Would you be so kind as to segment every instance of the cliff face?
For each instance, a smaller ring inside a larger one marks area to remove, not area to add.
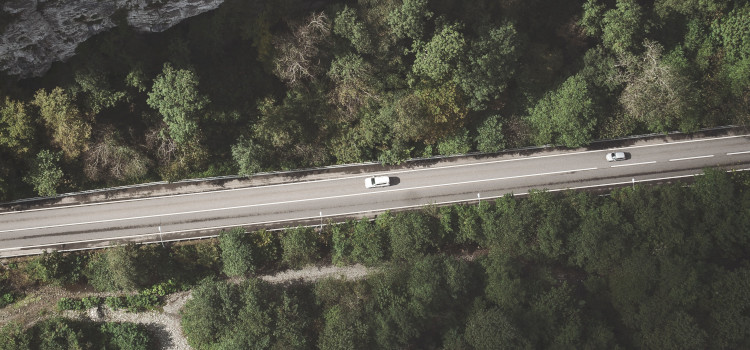
[[[140,32],[159,32],[169,28],[186,18],[217,8],[224,0],[6,0],[2,5],[2,11],[6,12],[5,17],[12,18],[0,35],[0,69],[8,74],[22,77],[39,76],[45,73],[54,61],[63,61],[72,56],[78,44],[92,36],[115,26],[112,16],[119,10],[121,15],[124,11],[128,24]]]

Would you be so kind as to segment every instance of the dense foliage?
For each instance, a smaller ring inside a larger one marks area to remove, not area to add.
[[[534,192],[522,199],[509,196],[478,206],[429,207],[422,211],[380,216],[375,222],[363,220],[335,226],[331,229],[332,259],[337,262],[379,263],[379,271],[357,281],[328,279],[309,284],[273,285],[251,278],[239,285],[207,279],[196,288],[183,313],[183,327],[191,345],[197,349],[294,348],[298,349],[405,348],[496,349],[499,343],[510,348],[550,348],[743,349],[750,341],[750,303],[746,297],[750,291],[750,176],[709,170],[690,187],[679,185],[619,189],[606,196],[577,192],[562,193]]]
[[[53,318],[39,322],[25,331],[18,324],[10,323],[0,328],[0,349],[5,350],[64,349],[81,349],[144,350],[155,349],[155,344],[152,336],[144,326],[140,324],[111,322],[105,323],[99,323],[69,320],[61,318]]]
[[[509,195],[480,205],[429,206],[420,211],[381,214],[374,220],[351,221],[318,229],[300,227],[278,232],[230,230],[215,241],[186,245],[127,245],[95,253],[62,254],[54,252],[40,255],[18,267],[14,264],[3,269],[2,294],[12,300],[24,291],[13,289],[15,280],[29,280],[66,286],[86,281],[99,290],[139,290],[136,295],[60,299],[58,310],[83,310],[102,305],[134,312],[157,308],[165,295],[194,285],[193,295],[183,312],[183,327],[191,345],[198,349],[209,348],[450,348],[487,349],[503,343],[515,348],[629,348],[736,349],[750,343],[750,305],[747,298],[750,288],[750,174],[708,170],[693,183],[619,189],[603,196],[582,192],[550,193],[536,190],[523,199]],[[238,285],[222,281],[215,277],[256,274],[330,261],[336,264],[361,263],[378,269],[359,281],[323,280],[312,284],[296,283],[275,286],[251,277]],[[70,348],[100,341],[100,335],[81,335],[94,328],[55,318],[26,332],[11,324],[0,332],[1,343],[18,349],[41,341]],[[129,328],[110,332],[122,332],[121,341],[140,343],[140,333]],[[22,271],[26,278],[12,277]]]
[[[19,80],[4,76],[0,90],[0,200],[151,180],[236,174],[374,160],[395,164],[407,158],[474,151],[492,152],[511,147],[551,143],[574,147],[599,139],[646,132],[689,131],[708,126],[746,123],[750,110],[750,43],[747,30],[750,7],[746,1],[728,0],[638,2],[634,0],[536,1],[367,0],[310,2],[299,0],[226,0],[217,10],[192,18],[162,33],[140,34],[128,29],[121,11],[112,19],[121,25],[84,43],[69,62],[57,64],[42,78]]]

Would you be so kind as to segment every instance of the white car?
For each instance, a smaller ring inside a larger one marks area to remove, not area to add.
[[[615,161],[619,161],[626,160],[626,154],[623,152],[615,152],[611,153],[608,153],[606,156],[606,160],[610,162]]]
[[[386,187],[390,185],[390,180],[388,176],[376,176],[374,177],[370,177],[366,179],[365,180],[365,187],[368,188],[382,187]]]

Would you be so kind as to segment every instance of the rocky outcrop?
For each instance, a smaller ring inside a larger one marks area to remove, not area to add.
[[[124,16],[130,26],[141,32],[158,32],[168,29],[186,18],[217,8],[225,0],[6,0],[2,6],[6,18],[10,19],[0,35],[0,69],[8,74],[22,77],[39,76],[45,73],[54,61],[63,61],[73,56],[77,45],[92,36],[115,26],[114,15]]]

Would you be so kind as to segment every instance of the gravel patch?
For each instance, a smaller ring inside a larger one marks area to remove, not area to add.
[[[98,322],[131,322],[145,325],[155,337],[157,348],[168,350],[187,350],[192,349],[188,344],[180,325],[180,311],[191,297],[191,291],[172,293],[168,296],[162,309],[147,312],[131,313],[124,310],[113,310],[103,305],[99,308],[92,308],[84,312],[76,311],[64,311],[62,315],[69,318],[76,319],[86,318]],[[362,278],[375,271],[362,265],[358,264],[344,267],[330,266],[308,266],[299,270],[287,270],[271,275],[257,276],[261,279],[273,284],[301,280],[305,282],[313,282],[320,279],[332,277],[353,280]],[[42,289],[39,294],[51,294],[46,296],[47,303],[32,303],[31,308],[37,311],[41,308],[54,308],[57,299],[64,296],[69,297],[82,297],[94,295],[105,296],[112,293],[74,293],[66,292],[59,287]],[[5,312],[0,312],[0,321],[8,321],[13,318],[9,310],[0,310]],[[20,310],[16,309],[15,312],[28,312],[27,306]],[[239,283],[242,279],[232,279],[232,282]]]
[[[280,272],[274,275],[270,275],[260,276],[259,278],[270,283],[281,283],[296,280],[302,280],[306,282],[311,282],[320,279],[331,277],[339,277],[351,280],[359,279],[364,277],[372,271],[363,265],[357,264],[355,265],[342,267],[332,266],[308,266],[300,270],[288,270]]]

